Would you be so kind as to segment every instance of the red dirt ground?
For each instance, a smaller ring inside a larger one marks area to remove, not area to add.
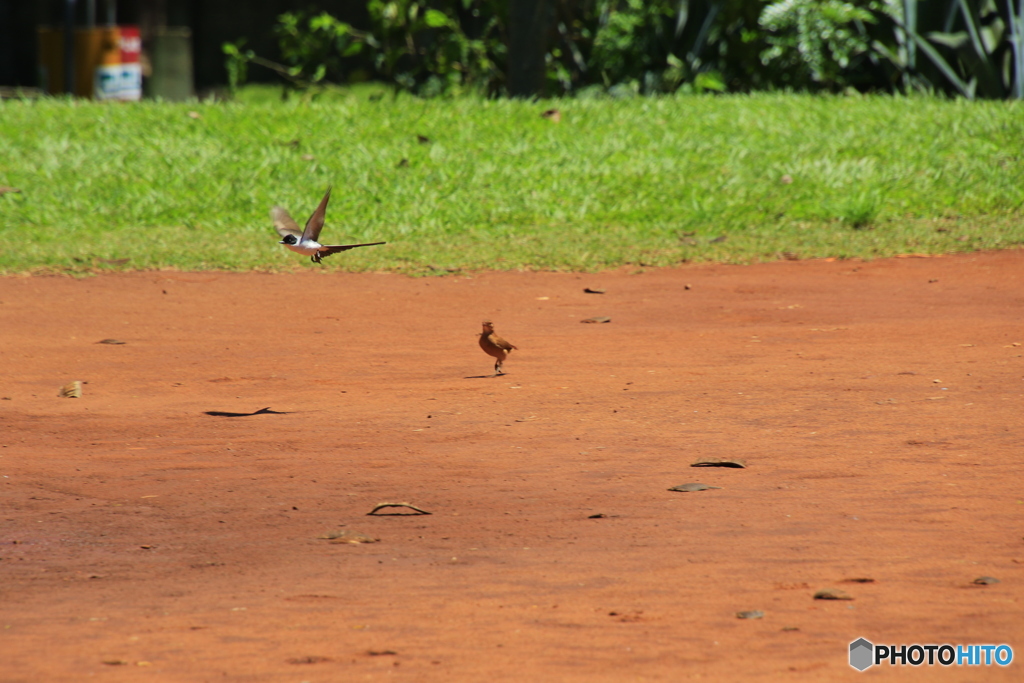
[[[401,681],[846,680],[1020,680],[1024,649],[1024,502],[1021,430],[1024,393],[1024,251],[924,259],[789,262],[595,274],[497,273],[418,279],[382,274],[244,274],[155,272],[77,279],[35,276],[0,280],[0,681]],[[847,665],[848,643],[859,637],[883,644],[1010,644],[1017,654],[1010,667],[874,667],[861,675]],[[486,317],[517,347],[498,378],[474,338]],[[379,544],[333,544],[317,536],[340,528],[372,534]],[[410,502],[433,514],[366,516],[379,502]],[[744,458],[747,469],[690,468],[699,457]],[[86,382],[81,399],[57,398],[58,389],[71,379]],[[815,601],[816,590],[845,589],[854,601]],[[722,489],[679,494],[667,488],[699,481]],[[739,620],[739,610],[764,610],[763,620]],[[610,324],[579,324],[594,315],[610,316]],[[980,575],[1000,578],[997,585],[973,586]]]

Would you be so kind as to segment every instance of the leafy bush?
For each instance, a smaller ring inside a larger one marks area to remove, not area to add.
[[[598,92],[622,95],[683,90],[742,91],[778,87],[801,89],[924,90],[954,93],[969,97],[1024,97],[1024,0],[998,2],[992,0],[749,0],[550,0],[551,30],[537,32],[535,47],[545,54],[546,95]],[[278,72],[290,88],[309,90],[330,82],[378,78],[398,89],[426,96],[472,92],[493,96],[505,93],[508,63],[509,3],[501,0],[367,0],[370,26],[361,31],[325,13],[310,16],[301,12],[281,14],[274,31],[278,39],[281,64],[244,50],[244,40],[223,45],[231,87],[245,82],[250,63]]]
[[[359,31],[325,12],[312,16],[299,12],[281,14],[274,29],[284,63],[278,63],[255,55],[252,50],[244,50],[245,38],[233,43],[226,43],[221,47],[227,57],[226,64],[229,80],[229,87],[233,90],[246,82],[250,63],[268,68],[280,75],[290,87],[303,90],[322,85],[329,75],[333,80],[345,80],[345,61],[363,51],[367,47],[377,47],[373,35]]]
[[[776,60],[793,81],[789,85],[801,86],[816,85],[828,88],[844,87],[849,84],[844,74],[856,60],[870,51],[870,39],[865,25],[876,21],[872,11],[879,9],[879,3],[872,0],[861,6],[839,0],[781,0],[765,7],[760,18],[760,25],[767,33],[766,39],[770,47],[761,54],[762,61],[767,64]]]
[[[469,90],[490,94],[499,92],[504,82],[504,63],[506,53],[504,3],[493,0],[450,0],[430,3],[419,0],[370,0],[368,6],[378,47],[374,60],[378,75],[401,89],[426,95],[435,95]]]
[[[888,15],[901,50],[879,50],[903,73],[928,87],[958,94],[970,98],[980,96],[989,98],[1024,97],[1024,3],[1007,1],[998,3],[994,0],[948,0],[928,3],[906,0],[902,6],[890,7]],[[930,12],[920,11],[929,8]]]
[[[278,41],[282,57],[289,68],[287,73],[298,82],[318,84],[330,74],[334,79],[345,80],[344,59],[360,54],[366,46],[376,46],[373,36],[356,30],[351,26],[324,12],[306,19],[305,15],[301,12],[282,14],[274,31]]]
[[[346,81],[356,69],[347,66],[356,55],[370,58],[374,76],[392,84],[395,88],[428,96],[469,91],[492,95],[504,93],[507,67],[508,2],[488,0],[368,0],[367,7],[372,26],[362,32],[326,13],[310,16],[298,11],[281,14],[275,30],[283,63],[274,62],[244,49],[244,40],[223,45],[231,88],[246,82],[249,64],[267,67],[281,76],[291,88],[310,89],[329,81]],[[587,88],[616,92],[671,92],[682,86],[697,90],[724,90],[729,76],[735,89],[747,89],[752,38],[757,15],[741,0],[555,0],[555,20],[546,38],[547,94],[568,94]]]
[[[750,49],[760,41],[754,31],[761,3],[733,0],[560,0],[555,35],[548,53],[548,73],[549,91],[561,94],[596,87],[614,93],[642,92],[646,94],[675,91],[680,88],[697,91],[748,90],[761,80],[762,69],[755,65],[758,49]]]

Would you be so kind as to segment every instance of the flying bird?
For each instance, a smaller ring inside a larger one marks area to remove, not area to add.
[[[323,257],[336,253],[359,247],[381,245],[387,242],[380,242],[344,245],[323,245],[318,242],[320,233],[324,226],[326,209],[332,189],[329,186],[318,206],[307,222],[304,230],[300,230],[297,224],[285,209],[279,206],[275,206],[271,209],[270,213],[275,229],[283,239],[278,243],[284,245],[289,249],[297,253],[309,256],[313,262],[320,263]]]
[[[502,363],[516,347],[495,333],[492,321],[483,321],[483,330],[479,339],[479,344],[483,351],[496,359],[495,368],[495,376],[503,374]]]

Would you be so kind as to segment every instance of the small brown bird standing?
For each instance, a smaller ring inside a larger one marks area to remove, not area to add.
[[[483,330],[479,339],[479,344],[483,351],[496,359],[495,368],[495,376],[503,374],[502,368],[502,364],[512,350],[518,348],[496,334],[491,321],[483,321]]]

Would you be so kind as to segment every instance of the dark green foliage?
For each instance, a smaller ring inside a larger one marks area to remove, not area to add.
[[[320,83],[329,75],[336,80],[344,80],[346,75],[344,60],[360,53],[368,45],[373,46],[374,42],[371,36],[356,30],[325,12],[307,19],[302,13],[288,13],[280,16],[274,32],[278,40],[282,56],[289,69],[289,75],[299,82],[314,84]]]
[[[556,18],[546,39],[546,94],[569,94],[584,89],[615,94],[671,92],[681,87],[691,90],[748,90],[768,82],[756,56],[763,47],[756,34],[757,16],[763,3],[737,0],[554,0]],[[494,0],[371,0],[366,5],[373,25],[363,32],[324,13],[309,17],[300,12],[281,14],[276,29],[283,65],[244,50],[244,40],[223,45],[231,87],[245,83],[249,63],[269,68],[283,77],[291,87],[310,88],[325,81],[344,82],[360,71],[344,67],[355,55],[370,56],[374,77],[389,82],[397,89],[425,95],[449,94],[470,91],[493,95],[505,93],[508,33],[507,3]]]
[[[905,1],[901,12],[894,12],[892,16],[898,41],[907,47],[900,53],[886,55],[911,78],[917,78],[933,88],[962,95],[969,98],[980,97],[989,98],[1024,97],[1024,2],[1009,0],[949,0],[928,3]],[[928,7],[931,12],[921,12]]]
[[[309,17],[302,12],[281,14],[274,29],[284,63],[278,63],[255,55],[252,50],[244,50],[245,39],[223,45],[231,90],[245,83],[250,63],[265,67],[279,74],[290,88],[305,90],[323,84],[326,80],[346,81],[346,60],[360,53],[367,47],[376,47],[377,43],[372,35],[357,30],[325,12]]]
[[[1024,96],[1024,2],[1017,0],[873,0],[781,0],[766,7],[759,20],[771,47],[763,53],[763,60],[783,68],[781,78],[788,86],[839,89],[852,86],[867,90],[920,90],[944,92],[969,97],[999,98]]]
[[[550,27],[537,38],[545,49],[543,95],[606,94],[616,97],[682,91],[743,91],[778,88],[803,90],[928,91],[991,98],[1024,96],[1024,0],[620,0],[548,0]],[[370,25],[359,30],[326,14],[282,13],[275,30],[283,63],[276,63],[243,49],[244,40],[223,45],[232,88],[245,81],[249,63],[267,67],[282,76],[290,87],[307,90],[323,83],[379,79],[400,90],[427,96],[473,92],[491,96],[506,94],[509,59],[509,3],[498,0],[367,0]]]
[[[763,39],[756,31],[759,12],[764,3],[737,0],[562,0],[558,4],[557,30],[549,54],[549,94],[561,94],[596,87],[615,94],[671,92],[680,88],[696,91],[745,91],[767,84],[766,70],[757,60]]]
[[[882,9],[882,3],[872,0],[856,3],[839,0],[782,0],[766,6],[759,20],[769,46],[760,56],[766,64],[774,62],[780,68],[787,85],[797,87],[841,88],[850,85],[850,75],[870,49],[869,25],[876,22],[875,13]]]
[[[491,94],[499,93],[504,81],[506,46],[504,3],[493,0],[460,0],[430,3],[417,0],[370,0],[367,6],[373,23],[373,33],[378,43],[374,61],[378,76],[394,84],[397,88],[430,96],[469,90]]]

